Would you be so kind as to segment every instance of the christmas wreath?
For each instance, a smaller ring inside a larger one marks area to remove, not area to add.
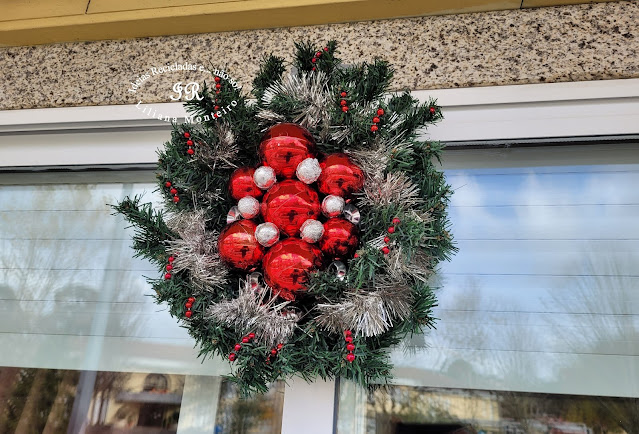
[[[167,303],[173,316],[181,319],[199,346],[201,356],[220,355],[233,362],[232,378],[245,393],[266,391],[271,382],[297,374],[306,379],[344,377],[372,387],[392,378],[388,349],[410,334],[435,325],[431,310],[437,302],[428,281],[437,263],[456,251],[448,227],[446,208],[451,191],[438,167],[441,144],[420,140],[419,133],[443,116],[433,100],[422,104],[408,93],[387,93],[394,71],[385,60],[346,66],[337,58],[335,41],[317,50],[309,43],[298,43],[291,71],[285,75],[285,60],[272,55],[265,58],[252,87],[252,100],[224,76],[214,76],[214,86],[204,83],[202,96],[186,103],[192,122],[174,126],[170,140],[159,153],[158,184],[166,206],[158,211],[139,197],[127,198],[113,207],[135,227],[134,250],[162,269],[162,278],[150,279],[157,303]]]

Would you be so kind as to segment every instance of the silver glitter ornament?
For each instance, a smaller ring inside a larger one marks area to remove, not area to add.
[[[319,177],[322,171],[318,160],[314,158],[307,158],[299,163],[296,170],[296,174],[298,179],[303,182],[307,184],[311,184],[316,181]]]
[[[329,269],[330,271],[335,273],[336,277],[342,282],[345,278],[347,270],[345,265],[343,262],[339,261],[334,261],[329,265]]]
[[[227,215],[227,224],[229,224],[241,219],[241,215],[239,210],[237,206],[233,206],[229,211]]]
[[[361,217],[360,213],[358,209],[358,208],[351,204],[346,204],[343,210],[344,218],[350,222],[356,225],[360,223]]]
[[[321,207],[322,212],[326,217],[330,218],[339,216],[342,212],[345,206],[345,202],[343,198],[338,196],[332,195],[327,195],[322,202]]]
[[[255,183],[259,188],[263,190],[267,190],[275,184],[276,180],[276,175],[274,169],[270,167],[266,166],[261,166],[256,169],[253,178]]]
[[[276,225],[270,222],[266,222],[258,225],[255,231],[255,236],[258,242],[265,247],[269,247],[277,243],[280,237],[280,232]]]
[[[258,200],[251,196],[247,196],[240,199],[238,203],[237,207],[240,213],[243,218],[248,219],[252,218],[258,215],[260,211],[260,204]]]
[[[314,243],[318,241],[322,236],[324,232],[324,227],[322,223],[317,220],[311,219],[307,219],[302,225],[300,229],[301,239],[309,243]]]

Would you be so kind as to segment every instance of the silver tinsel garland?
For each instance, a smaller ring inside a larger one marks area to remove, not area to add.
[[[399,206],[402,209],[409,209],[423,202],[423,200],[420,196],[420,191],[418,186],[414,184],[406,174],[402,172],[387,173],[386,178],[367,178],[365,182],[363,191],[358,198],[358,205],[360,208],[369,207],[385,207],[391,205]]]
[[[271,348],[280,343],[285,343],[293,333],[299,319],[299,314],[287,308],[290,302],[275,303],[276,297],[272,297],[270,288],[263,286],[254,287],[249,280],[241,282],[238,297],[217,303],[210,306],[207,311],[208,318],[233,327],[238,333],[245,334],[251,332],[255,333],[257,341]],[[267,296],[271,298],[267,301],[263,301]]]
[[[167,224],[174,232],[178,233],[179,238],[168,242],[168,251],[176,257],[173,263],[174,272],[188,270],[190,278],[196,287],[202,290],[212,290],[225,284],[228,273],[227,269],[222,263],[217,252],[217,232],[206,231],[206,221],[204,209],[191,212],[181,212],[172,214],[167,220]]]
[[[413,298],[411,288],[401,285],[396,285],[388,282],[389,286],[383,286],[376,290],[368,292],[364,291],[344,293],[344,301],[334,304],[318,304],[316,308],[320,313],[316,318],[317,323],[329,332],[340,334],[345,330],[350,330],[357,335],[368,337],[379,335],[389,330],[395,321],[402,321],[410,317]]]

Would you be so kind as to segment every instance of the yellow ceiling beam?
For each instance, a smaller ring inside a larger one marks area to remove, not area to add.
[[[215,32],[322,24],[416,16],[460,13],[521,8],[522,0],[281,0],[135,0],[4,0],[0,1],[0,46],[32,45],[68,41],[82,41]],[[577,0],[523,0],[529,2],[573,3]]]

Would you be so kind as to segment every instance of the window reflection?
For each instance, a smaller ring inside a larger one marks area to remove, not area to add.
[[[612,433],[625,434],[636,433],[639,426],[639,399],[545,394],[399,386],[392,386],[369,395],[365,405],[366,432],[378,434],[438,433],[531,434],[595,434]],[[340,429],[340,433],[348,432]]]

